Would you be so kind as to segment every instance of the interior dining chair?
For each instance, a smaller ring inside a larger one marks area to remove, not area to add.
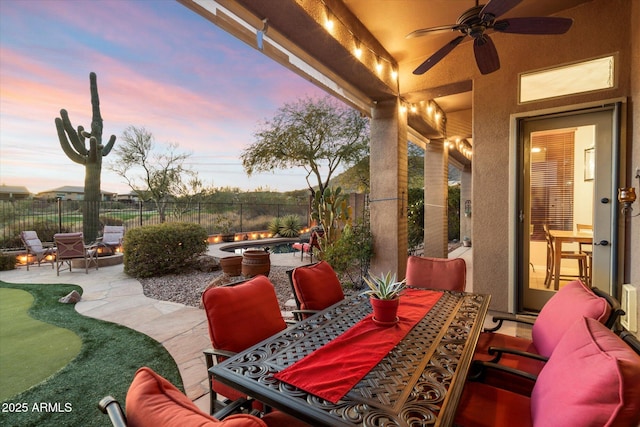
[[[503,366],[519,370],[535,376],[539,373],[568,329],[576,320],[586,317],[594,319],[611,329],[623,312],[618,301],[600,290],[588,288],[581,281],[577,280],[567,284],[548,301],[536,317],[511,315],[497,316],[493,318],[497,325],[481,333],[474,354],[474,370],[477,375],[485,375],[483,362],[498,363]],[[505,376],[494,372],[491,377],[486,377],[486,382],[522,393],[529,392],[533,384],[529,381],[506,381]],[[531,325],[531,339],[504,334],[497,332],[505,320]]]
[[[201,296],[207,319],[210,338],[213,348],[204,351],[209,376],[210,392],[210,413],[214,413],[223,405],[233,405],[243,401],[250,402],[250,398],[245,394],[214,380],[211,370],[215,363],[219,363],[228,358],[285,329],[287,325],[282,316],[274,286],[266,276],[258,275],[249,280],[237,282],[222,286],[209,288]],[[268,418],[274,423],[281,422],[283,426],[305,426],[307,425],[278,411],[271,411]],[[265,410],[261,404],[254,402],[254,409]],[[218,393],[226,398],[223,403],[218,400]]]
[[[464,292],[466,284],[466,262],[461,258],[454,258],[450,259],[440,258],[409,256],[407,261],[406,274],[406,280],[407,286],[422,288]]]
[[[537,377],[530,395],[519,394],[481,382],[467,382],[458,406],[455,419],[453,424],[467,427],[538,426],[554,426],[569,425],[573,427],[608,426],[640,426],[640,357],[613,332],[596,320],[584,317],[575,321],[568,329]]]
[[[83,235],[82,231],[72,233],[58,233],[54,235],[54,241],[57,249],[56,260],[56,270],[58,275],[61,270],[67,270],[72,271],[72,261],[75,259],[83,260],[86,274],[88,274],[88,269],[91,264],[95,264],[96,270],[98,270],[97,253],[95,247],[91,247],[84,244]],[[62,267],[67,263],[67,267]]]
[[[20,235],[23,245],[25,246],[27,258],[26,267],[29,272],[30,256],[34,256],[39,267],[43,261],[50,262],[53,270],[55,259],[56,247],[45,248],[38,236],[36,231],[22,231]]]
[[[111,396],[107,396],[100,401],[98,406],[101,411],[108,415],[114,427],[125,427],[129,425],[137,427],[201,427],[205,426],[232,427],[285,427],[289,425],[290,418],[279,412],[272,412],[260,418],[251,414],[239,413],[241,406],[227,407],[212,415],[202,412],[192,401],[170,382],[148,367],[142,367],[136,373],[126,395],[126,414],[117,400]]]
[[[296,320],[301,320],[314,314],[344,299],[344,295],[342,286],[335,272],[329,263],[325,261],[321,261],[317,263],[298,267],[287,271],[287,273],[294,296],[297,308],[293,313]]]
[[[592,274],[592,262],[593,244],[580,242],[579,245],[579,252],[583,253],[587,256],[586,265],[585,264],[586,270],[585,275],[587,280],[585,283],[589,286],[591,286]],[[578,233],[589,233],[593,236],[593,226],[590,224],[576,224],[576,229]]]
[[[587,255],[579,251],[561,251],[561,259],[576,260],[578,267],[578,275],[572,274],[560,274],[559,280],[567,280],[580,279],[585,283],[589,284],[589,280],[587,274]],[[547,251],[547,256],[545,282],[544,283],[546,288],[549,288],[555,277],[555,247],[550,234],[548,224],[543,224],[543,228],[545,236]]]

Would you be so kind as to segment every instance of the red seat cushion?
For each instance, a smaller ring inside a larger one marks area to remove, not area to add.
[[[475,382],[468,382],[465,386],[456,414],[454,424],[466,427],[498,427],[502,426],[509,427],[525,427],[532,426],[530,411],[530,399],[525,396],[506,390]]]
[[[536,426],[554,426],[569,425],[573,427],[592,426],[640,426],[640,357],[613,332],[596,320],[582,317],[566,332],[538,377],[531,396],[532,418]]]
[[[239,352],[281,331],[287,327],[282,315],[273,285],[266,276],[259,275],[244,283],[233,286],[225,286],[209,288],[203,294],[203,303],[207,315],[210,337],[214,348],[228,351]]]
[[[611,307],[605,299],[596,295],[580,281],[576,280],[567,284],[550,299],[542,308],[532,328],[532,339],[538,353],[549,358],[565,333],[575,322],[583,317],[587,317],[595,319],[602,323],[606,322],[611,313]]]
[[[229,416],[224,421],[220,421],[200,411],[196,405],[167,380],[147,367],[143,367],[137,371],[128,391],[126,399],[126,413],[128,425],[134,427],[142,427],[146,426],[155,427],[179,427],[202,426],[237,427],[266,427],[265,423],[257,417],[241,414]]]
[[[344,299],[344,295],[341,284],[333,268],[326,261],[322,261],[313,265],[300,267],[296,268],[292,273],[292,282],[302,310],[322,310]]]
[[[406,282],[408,286],[432,289],[450,290],[463,292],[466,284],[466,262],[461,258],[448,259],[427,257],[409,256],[406,269]]]

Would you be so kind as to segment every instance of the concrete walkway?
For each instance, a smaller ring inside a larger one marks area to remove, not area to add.
[[[172,356],[178,365],[187,396],[194,401],[204,411],[208,412],[208,385],[206,365],[202,351],[211,346],[205,314],[203,310],[176,303],[155,300],[144,296],[141,283],[123,273],[123,264],[112,266],[90,269],[87,275],[83,269],[61,272],[59,277],[47,263],[40,266],[32,266],[28,272],[24,266],[12,271],[0,271],[0,280],[11,283],[60,283],[77,285],[83,288],[82,300],[75,305],[77,311],[86,316],[120,324],[145,334],[160,342]],[[293,267],[308,263],[308,256],[301,260],[299,254],[271,254],[271,265]],[[450,258],[463,257],[467,262],[467,290],[472,291],[471,257],[472,253],[471,249],[461,247],[449,254]],[[210,245],[209,254],[218,257],[228,254],[220,251],[219,245]]]
[[[49,264],[33,265],[27,272],[26,267],[20,267],[15,270],[0,272],[0,280],[11,283],[60,283],[77,285],[83,288],[81,301],[74,306],[81,315],[121,324],[151,337],[162,344],[175,360],[179,368],[187,396],[196,402],[204,410],[208,411],[208,391],[206,363],[202,351],[211,347],[205,313],[203,310],[176,303],[155,300],[144,296],[140,282],[124,273],[122,264],[111,266],[90,269],[87,275],[83,269],[75,269],[71,272],[63,270],[58,277]],[[271,254],[271,265],[295,266],[301,264],[300,255],[286,254]],[[209,253],[216,256],[225,255],[220,253],[216,245],[210,245]],[[305,257],[305,264],[309,260]]]

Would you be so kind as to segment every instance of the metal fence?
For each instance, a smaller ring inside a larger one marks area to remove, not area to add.
[[[160,223],[163,209],[166,222],[185,222],[199,224],[204,227],[209,235],[225,233],[227,228],[232,232],[239,233],[251,231],[267,230],[269,223],[276,217],[295,215],[299,217],[301,226],[305,227],[309,224],[310,214],[310,206],[306,204],[226,203],[182,203],[176,202],[168,203],[160,211],[154,202],[141,202],[133,203],[104,201],[99,203],[100,221],[103,225],[124,225],[126,229]],[[87,201],[57,200],[50,201],[30,200],[0,201],[0,249],[13,249],[22,247],[19,237],[20,232],[24,230],[37,230],[41,240],[45,242],[52,241],[53,234],[60,232],[83,231],[83,210],[88,208]]]

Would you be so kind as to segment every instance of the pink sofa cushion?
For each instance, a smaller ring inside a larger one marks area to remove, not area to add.
[[[406,274],[406,282],[408,286],[431,289],[449,290],[463,292],[466,286],[466,262],[461,258],[454,258],[450,259],[430,257],[409,256],[407,261]]]
[[[546,303],[540,312],[532,328],[532,340],[538,353],[546,357],[550,357],[566,330],[583,317],[593,318],[604,324],[611,314],[611,308],[606,300],[596,295],[580,281],[576,280],[564,286]]]
[[[224,421],[220,421],[202,412],[191,400],[168,381],[149,368],[143,367],[137,371],[128,391],[126,399],[126,413],[128,425],[134,427],[148,426],[159,427],[184,427],[197,426],[202,427],[207,426],[230,427],[266,427],[265,423],[257,417],[239,414],[227,417]]]
[[[554,426],[569,425],[573,427],[592,426],[640,426],[640,357],[614,333],[596,320],[582,317],[569,328],[541,372],[534,386],[531,397],[531,413],[534,426]]]

